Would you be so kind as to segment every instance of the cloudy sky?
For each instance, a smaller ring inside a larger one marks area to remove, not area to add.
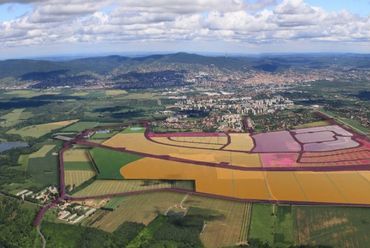
[[[203,53],[212,52],[231,54],[235,53],[250,54],[258,53],[321,52],[349,52],[370,53],[370,0],[88,0],[0,0],[0,58],[12,58],[41,56],[126,53],[147,52],[173,52],[182,51]]]

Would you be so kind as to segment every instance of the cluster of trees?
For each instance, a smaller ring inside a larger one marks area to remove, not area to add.
[[[43,222],[41,230],[46,240],[48,247],[78,247],[99,248],[103,247],[116,248],[126,247],[138,234],[145,226],[142,224],[131,222],[125,222],[116,230],[112,234],[98,229],[81,226],[48,222]]]
[[[34,245],[35,237],[37,237],[36,229],[32,227],[32,222],[35,215],[35,211],[28,208],[22,207],[20,200],[13,199],[9,197],[0,196],[0,247],[33,247]]]
[[[257,132],[260,131],[264,132],[271,131],[279,130],[292,129],[296,126],[311,122],[322,121],[322,118],[314,114],[310,109],[303,109],[284,110],[278,111],[274,113],[270,114],[261,115],[257,115],[253,117],[253,121],[255,124],[255,128]]]
[[[102,247],[117,248],[126,247],[138,234],[145,226],[142,224],[130,222],[123,223],[117,230],[112,233],[105,232],[98,229],[81,226],[44,221],[41,226],[41,231],[46,239],[47,247],[81,247],[98,248]],[[5,196],[0,196],[0,247],[37,247],[40,242],[40,238],[35,227],[32,226],[32,222],[38,209],[29,205],[27,206],[20,200]]]

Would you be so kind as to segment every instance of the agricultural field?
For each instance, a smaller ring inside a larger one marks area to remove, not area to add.
[[[141,157],[137,155],[121,152],[116,151],[102,148],[94,148],[89,151],[94,163],[97,168],[98,172],[98,179],[121,179],[123,178],[120,172],[120,168],[125,165],[136,160],[141,159]]]
[[[82,170],[95,171],[95,170],[91,162],[87,161],[75,161],[77,162],[71,161],[69,161],[64,163],[64,169],[67,170]]]
[[[143,133],[145,132],[145,128],[144,127],[136,126],[138,127],[133,126],[135,127],[129,127],[124,129],[121,133]]]
[[[43,145],[39,150],[29,155],[29,158],[36,158],[45,157],[55,146],[55,144],[46,144],[48,145]]]
[[[34,125],[28,126],[18,129],[12,129],[7,132],[9,134],[17,134],[23,136],[21,137],[26,137],[39,138],[53,131],[64,127],[78,121],[79,120],[70,120],[66,121],[54,122],[49,123]]]
[[[123,90],[105,90],[105,95],[108,96],[118,96],[122,95],[127,94],[127,91]]]
[[[216,218],[207,221],[203,230],[200,236],[203,244],[207,247],[226,247],[246,243],[248,235],[251,213],[251,204],[210,198],[195,196],[188,196],[182,205],[186,208],[197,208],[204,209],[204,211],[212,211]]]
[[[88,151],[87,149],[77,148],[71,148],[73,149],[69,149],[64,152],[63,157],[65,162],[88,162],[90,161]]]
[[[118,207],[113,211],[99,211],[88,219],[87,225],[111,232],[115,230],[123,223],[128,221],[140,223],[147,225],[156,218],[159,213],[163,214],[170,207],[181,202],[185,194],[172,193],[170,192],[157,192],[155,193],[147,193],[125,197]]]
[[[162,137],[154,137],[151,139],[162,144],[174,146],[185,147],[195,148],[210,149],[218,149],[222,148],[223,145],[221,144],[210,143],[206,143],[207,139],[203,139],[202,143],[185,141],[175,140],[170,139],[172,138]]]
[[[246,151],[250,151],[253,149],[254,145],[253,139],[251,138],[249,134],[230,133],[229,135],[230,137],[230,144],[225,147],[224,149],[227,150]]]
[[[169,188],[172,186],[170,182],[158,181],[152,180],[154,181],[136,180],[95,180],[94,182],[83,189],[72,195],[77,197],[88,196],[93,196],[119,193],[135,191]]]
[[[46,92],[31,90],[12,90],[10,91],[6,91],[5,94],[7,95],[26,98],[29,98],[46,94]],[[47,92],[47,94],[58,94],[55,92]]]
[[[29,156],[29,154],[21,154],[18,159],[18,164],[21,166],[22,170],[26,171],[28,166]]]
[[[362,125],[357,121],[353,119],[345,118],[333,112],[325,110],[321,110],[321,112],[330,117],[335,119],[338,122],[347,126],[357,132],[364,135],[370,135],[370,129],[365,127]]]
[[[91,138],[91,139],[100,140],[100,139],[104,140],[110,138],[116,134],[118,133],[116,132],[112,131],[114,132],[104,133],[95,133]]]
[[[99,122],[86,122],[80,121],[78,122],[73,124],[61,130],[63,132],[80,132],[86,129],[93,128],[99,125]]]
[[[370,210],[366,208],[331,207],[313,206],[308,207],[300,206],[295,206],[294,209],[295,228],[297,233],[297,243],[309,246],[326,246],[343,248],[362,247],[367,247],[370,241],[369,231],[370,219]]]
[[[245,171],[194,165],[186,163],[150,158],[143,158],[121,168],[121,172],[124,178],[131,179],[147,179],[195,180],[196,190],[200,192],[239,198],[246,199],[277,200],[293,201],[328,202],[355,204],[365,204],[370,202],[370,197],[367,193],[370,187],[368,174],[370,173],[365,171],[359,172],[354,171],[344,172],[330,172],[290,171],[284,172],[270,171],[266,172],[258,171]],[[315,194],[310,193],[315,192],[315,188],[327,189],[324,191],[320,191]],[[305,178],[300,181],[296,178]],[[317,182],[314,184],[310,183],[313,181]]]
[[[295,126],[295,129],[309,128],[313,127],[317,127],[330,125],[331,124],[327,121],[323,120],[324,121],[319,121],[307,123],[301,125]]]
[[[12,111],[4,115],[0,116],[0,125],[4,127],[11,127],[19,123],[32,117],[34,115],[30,112],[26,111],[24,111],[25,109],[23,108],[21,109],[15,109]]]
[[[261,243],[265,243],[273,247],[289,247],[295,244],[294,214],[291,206],[283,206],[264,204],[253,204],[252,211],[252,215],[250,228],[248,240],[252,243],[255,241],[260,241]]]
[[[275,207],[273,205],[265,204],[253,204],[252,209],[250,228],[248,239],[253,239],[260,240],[272,246],[274,241],[274,234],[275,226],[274,228],[275,220],[274,211]]]
[[[29,158],[28,161],[27,172],[30,176],[31,180],[40,187],[45,187],[51,185],[57,185],[58,181],[58,154],[57,152],[60,147],[56,146],[47,152],[44,157],[39,157]]]
[[[104,206],[104,208],[109,209],[113,209],[113,210],[119,207],[121,203],[125,200],[126,197],[122,197],[116,196],[118,197],[114,197],[110,198]]]
[[[66,187],[70,186],[73,190],[76,187],[80,186],[81,184],[90,179],[96,175],[95,171],[91,170],[78,170],[75,169],[71,170],[65,170],[64,175],[65,173],[65,183]]]
[[[220,163],[231,163],[234,165],[250,167],[261,167],[260,162],[259,155],[241,152],[232,152],[220,150],[212,150],[196,149],[184,147],[175,147],[156,143],[146,138],[143,134],[137,133],[120,133],[103,143],[108,146],[119,148],[125,147],[130,150],[138,151],[150,154],[161,155],[167,155],[172,154],[170,156],[185,159],[189,159],[197,161]]]

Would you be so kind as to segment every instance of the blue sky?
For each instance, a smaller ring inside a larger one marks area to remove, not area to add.
[[[317,0],[307,0],[306,2],[313,5],[320,6],[325,9],[329,11],[334,11],[347,10],[353,13],[363,16],[369,16],[370,14],[370,0]]]
[[[28,12],[32,11],[32,5],[30,4],[24,4],[13,3],[9,4],[4,4],[0,5],[0,21],[7,21],[15,19],[20,17]]]
[[[160,51],[171,52],[183,51],[194,52],[242,53],[249,54],[253,53],[342,52],[370,53],[370,0],[260,0],[121,0],[16,0],[0,0],[0,59],[8,58],[82,54],[104,54]]]

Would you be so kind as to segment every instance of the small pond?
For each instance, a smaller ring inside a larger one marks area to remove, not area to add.
[[[28,147],[28,144],[25,142],[17,141],[15,142],[1,142],[0,145],[0,153],[5,151],[17,148]]]

